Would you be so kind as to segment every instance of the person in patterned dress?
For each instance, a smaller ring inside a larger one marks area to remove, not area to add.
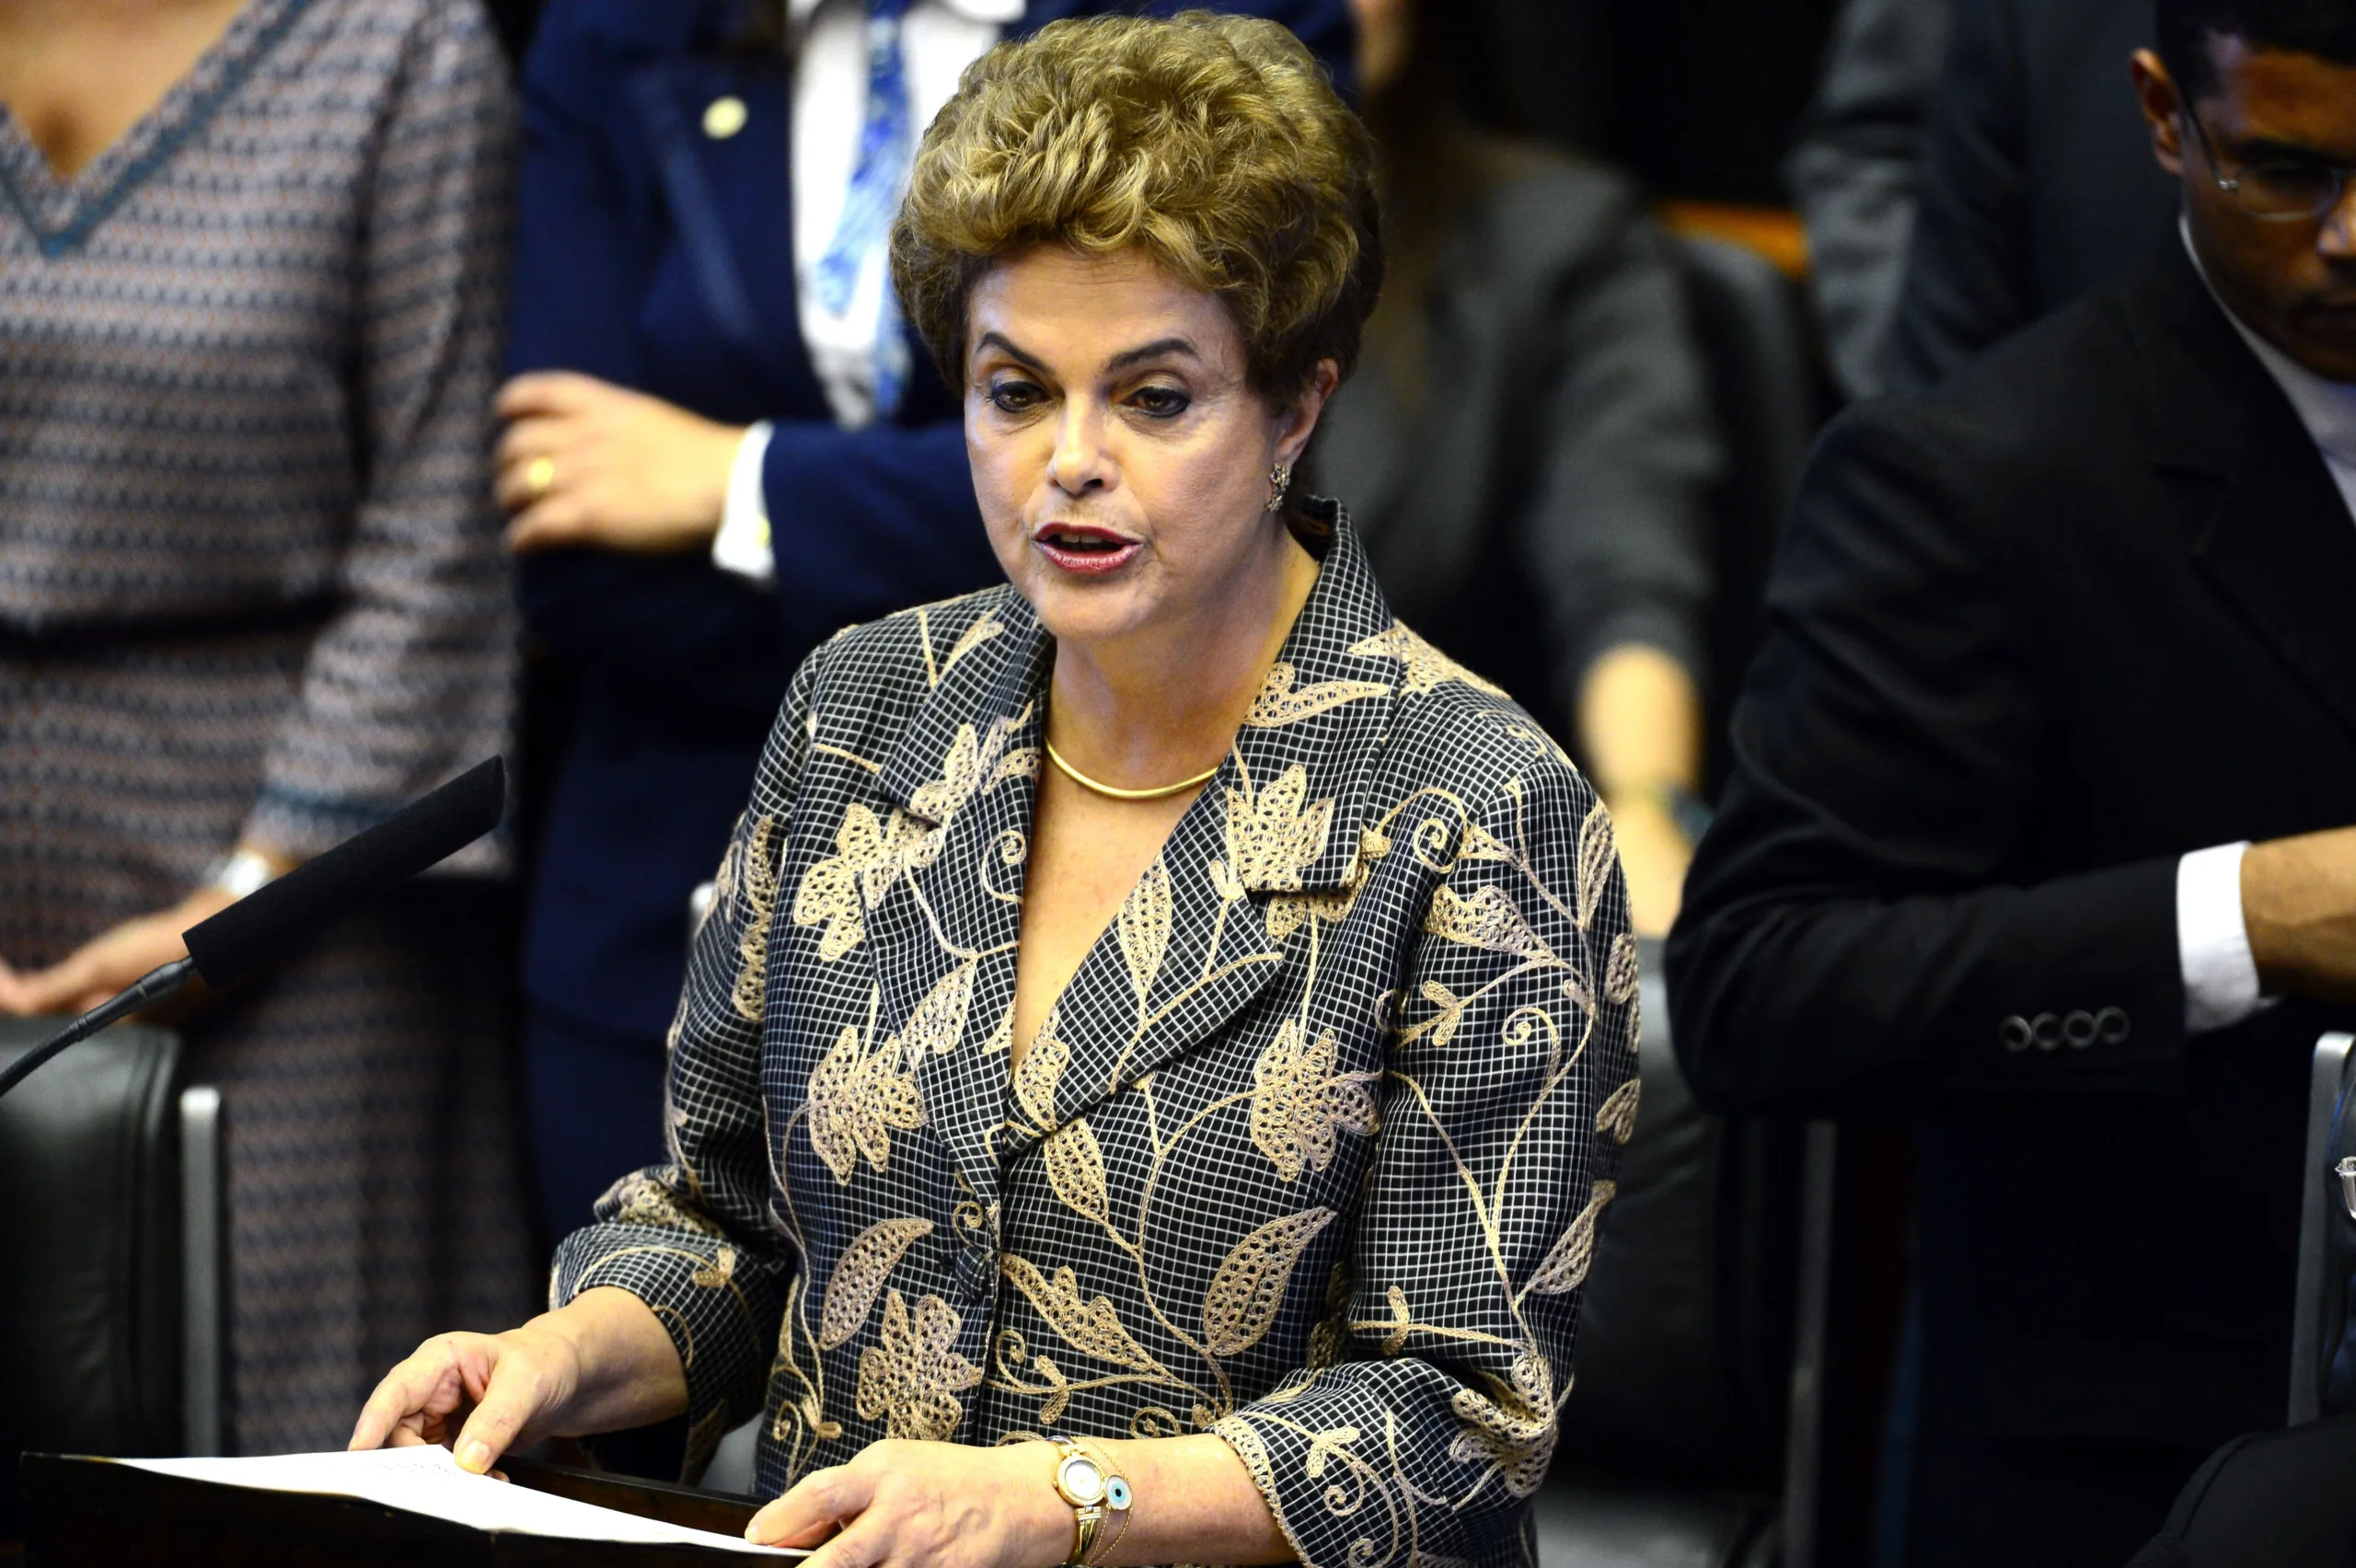
[[[277,870],[322,850],[506,744],[514,623],[489,461],[512,181],[513,106],[502,63],[474,0],[28,0],[0,10],[0,1011],[73,1013],[184,951],[179,933]],[[332,1445],[384,1363],[436,1321],[507,1322],[531,1293],[502,1018],[502,958],[483,894],[445,882],[344,920],[299,958],[185,1020],[193,1079],[220,1085],[226,1101],[233,1442],[250,1452]]]
[[[1636,954],[1608,813],[1531,716],[1394,619],[1340,504],[1293,496],[1288,476],[1356,350],[1382,272],[1367,135],[1299,43],[1267,21],[1195,16],[1061,22],[983,57],[928,133],[893,240],[895,286],[963,406],[976,495],[1007,584],[845,630],[804,662],[783,705],[696,942],[669,1048],[667,1160],[619,1181],[558,1254],[549,1313],[502,1335],[440,1335],[390,1372],[359,1415],[353,1447],[445,1441],[476,1471],[518,1441],[679,1422],[690,1474],[728,1426],[759,1412],[757,1540],[813,1547],[817,1566],[1299,1562],[1328,1567],[1532,1562],[1528,1498],[1548,1468],[1594,1236],[1635,1110]]]

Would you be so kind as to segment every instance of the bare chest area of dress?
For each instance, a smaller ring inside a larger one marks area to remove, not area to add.
[[[1024,893],[1011,1035],[1012,1066],[1018,1066],[1048,1022],[1068,983],[1161,855],[1171,833],[1195,798],[1195,790],[1152,801],[1114,801],[1091,796],[1052,768],[1044,768],[1039,781]]]

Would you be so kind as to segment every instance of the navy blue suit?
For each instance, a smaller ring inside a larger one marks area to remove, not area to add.
[[[912,379],[897,419],[854,432],[837,427],[799,333],[791,210],[790,84],[782,62],[729,51],[734,0],[553,0],[525,65],[525,152],[511,319],[511,370],[578,370],[730,423],[774,421],[764,478],[779,571],[773,590],[732,578],[701,555],[651,557],[579,550],[526,557],[521,570],[522,606],[537,644],[578,678],[578,721],[554,785],[531,904],[525,969],[545,1217],[558,1233],[583,1220],[595,1189],[659,1152],[660,1042],[684,980],[687,895],[717,865],[791,671],[814,644],[844,625],[989,584],[999,575],[974,501],[956,401],[912,342]],[[1342,77],[1351,43],[1346,0],[1263,0],[1230,7],[1271,16],[1294,29]],[[1183,0],[1145,5],[1034,0],[1017,33],[1065,16],[1119,9],[1172,14]],[[705,107],[725,94],[746,106],[742,130],[721,139],[702,133]]]

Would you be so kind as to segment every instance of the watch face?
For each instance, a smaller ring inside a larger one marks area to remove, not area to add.
[[[1060,1468],[1062,1489],[1075,1505],[1089,1505],[1103,1501],[1105,1493],[1105,1479],[1102,1470],[1095,1461],[1082,1455],[1074,1455],[1065,1458]]]

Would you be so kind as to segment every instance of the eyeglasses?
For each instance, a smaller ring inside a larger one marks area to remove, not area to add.
[[[2338,207],[2356,169],[2316,161],[2286,161],[2239,166],[2231,174],[2204,127],[2188,105],[2181,112],[2200,143],[2218,189],[2233,196],[2242,209],[2255,218],[2273,222],[2313,221]]]

